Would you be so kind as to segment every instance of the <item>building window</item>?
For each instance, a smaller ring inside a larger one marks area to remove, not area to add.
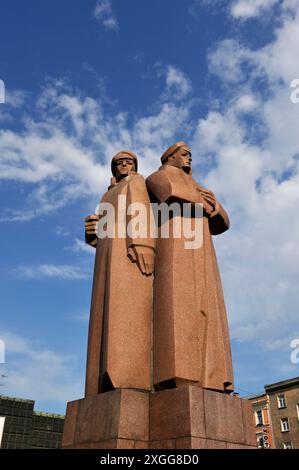
[[[284,432],[289,431],[290,429],[289,423],[289,419],[287,418],[283,418],[279,421],[281,421],[281,431]]]
[[[257,442],[257,447],[260,448],[264,448],[264,444],[263,433],[258,433],[256,434]]]
[[[255,416],[256,424],[257,426],[265,424],[263,422],[263,417],[262,410],[259,410],[255,412]]]
[[[283,444],[283,448],[286,449],[292,449],[293,447],[292,442],[284,442]]]
[[[286,408],[287,404],[286,406],[286,400],[285,395],[278,395],[277,398],[278,406],[279,410],[281,408]]]

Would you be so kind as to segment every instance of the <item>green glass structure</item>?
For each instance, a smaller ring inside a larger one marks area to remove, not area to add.
[[[64,416],[55,414],[34,411],[34,401],[30,400],[3,396],[0,395],[0,417],[4,423],[2,438],[0,432],[0,447],[3,449],[30,449],[28,448],[43,449],[60,448],[61,446],[64,422]]]

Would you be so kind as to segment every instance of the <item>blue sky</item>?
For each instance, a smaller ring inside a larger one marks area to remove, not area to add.
[[[299,200],[298,129],[299,105],[291,102],[291,81],[299,77],[299,0],[162,0],[79,0],[75,1],[2,0],[0,8],[0,78],[5,82],[6,102],[0,105],[0,168],[1,214],[0,251],[1,255],[0,334],[6,345],[6,364],[0,364],[0,373],[9,376],[2,379],[0,393],[34,399],[37,409],[64,413],[66,401],[83,396],[87,333],[93,266],[93,251],[83,244],[83,218],[92,213],[110,178],[109,162],[114,153],[122,148],[130,148],[139,155],[141,173],[146,176],[158,167],[160,154],[173,142],[183,139],[191,144],[196,179],[215,192],[230,214],[231,230],[215,240],[224,288],[232,341],[236,388],[242,395],[263,391],[264,384],[299,375],[299,365],[290,362],[290,341],[299,337],[298,310],[299,252],[298,248],[299,224],[296,216]]]

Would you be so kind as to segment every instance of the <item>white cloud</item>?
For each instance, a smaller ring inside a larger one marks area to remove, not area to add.
[[[80,268],[76,266],[43,264],[38,266],[21,266],[16,268],[16,272],[22,277],[29,279],[42,279],[49,278],[65,280],[70,280],[68,281],[86,279],[89,275]]]
[[[30,95],[29,93],[23,90],[6,90],[6,98],[5,103],[10,105],[14,108],[21,108],[24,104],[27,99],[29,99]]]
[[[164,103],[161,107],[160,111],[155,115],[140,118],[136,123],[133,130],[134,136],[136,140],[139,139],[139,146],[142,147],[142,146],[153,149],[157,148],[161,153],[161,147],[163,150],[163,142],[166,142],[174,138],[175,133],[180,127],[180,125],[185,125],[187,116],[189,115],[189,109],[187,105],[183,107],[178,107],[171,103]],[[156,153],[155,160],[158,158]]]
[[[234,39],[225,39],[218,44],[210,53],[208,59],[208,65],[210,73],[217,75],[224,81],[231,82],[238,82],[248,80],[248,67],[258,67],[255,54],[251,50],[243,46],[237,41]],[[244,62],[247,66],[247,71],[244,70]]]
[[[88,323],[90,314],[88,313],[90,312],[86,312],[82,313],[69,316],[67,318],[75,322],[84,323]]]
[[[299,76],[299,70],[295,57],[299,57],[298,35],[299,3],[294,1],[292,14],[281,15],[279,27],[275,31],[274,39],[264,47],[254,51],[243,47],[234,40],[224,40],[209,57],[210,71],[216,73],[226,88],[221,109],[211,110],[206,117],[198,122],[193,145],[201,155],[201,163],[212,158],[216,165],[210,171],[205,181],[225,203],[229,211],[232,223],[230,233],[215,239],[222,266],[223,278],[232,334],[235,339],[249,339],[257,342],[266,350],[278,348],[283,344],[288,347],[290,339],[299,335],[297,316],[299,271],[299,252],[296,245],[299,235],[299,223],[295,215],[299,202],[299,147],[296,128],[299,121],[299,107],[290,102],[290,79]],[[257,82],[261,77],[264,83],[259,85],[259,96],[256,92]],[[247,119],[247,113],[253,113],[254,118]],[[234,89],[229,85],[234,81]]]
[[[193,133],[192,144],[196,176],[196,155],[200,155],[199,164],[212,163],[205,182],[224,203],[230,214],[232,223],[230,232],[215,239],[220,260],[233,338],[259,341],[267,349],[288,340],[296,330],[298,298],[297,294],[299,257],[297,246],[299,231],[297,219],[299,176],[297,127],[299,107],[291,103],[289,80],[298,76],[298,14],[294,9],[291,14],[283,13],[270,43],[256,50],[240,45],[236,40],[228,39],[220,43],[209,55],[209,70],[221,79],[223,103],[198,121],[195,130],[190,123],[191,86],[184,73],[172,66],[167,68],[163,103],[154,106],[155,112],[141,115],[129,126],[126,113],[119,112],[113,117],[103,111],[101,103],[91,98],[81,96],[60,83],[47,87],[38,101],[35,120],[26,119],[24,131],[20,133],[4,130],[0,135],[0,162],[3,178],[32,183],[35,187],[27,201],[27,205],[14,216],[30,217],[30,209],[36,214],[50,211],[84,195],[99,194],[109,185],[111,156],[122,148],[130,148],[138,153],[140,173],[147,175],[158,167],[158,158],[164,149],[177,140],[183,128]],[[81,241],[75,242],[74,250],[84,249]],[[179,89],[182,93],[184,103],[176,101]],[[257,86],[257,80],[262,79],[263,86]]]
[[[110,30],[117,31],[119,28],[117,19],[114,14],[112,9],[111,0],[97,0],[96,7],[95,5],[94,15],[97,20],[102,23],[105,28]]]
[[[196,18],[198,17],[198,13],[199,7],[208,7],[210,11],[215,12],[223,11],[231,17],[240,21],[245,21],[252,18],[260,17],[265,14],[269,15],[271,8],[277,5],[282,6],[283,10],[291,9],[298,0],[222,0],[193,0],[193,3],[189,9],[190,14]]]
[[[235,103],[235,110],[241,113],[250,113],[255,110],[256,110],[259,104],[258,98],[251,93],[247,93],[249,94],[244,94],[238,97]]]
[[[72,246],[68,246],[64,248],[67,250],[69,250],[78,253],[78,252],[82,252],[87,253],[93,255],[95,254],[95,248],[85,243],[85,241],[75,238],[74,243]]]
[[[298,55],[299,57],[299,30],[298,26],[299,16],[299,1],[297,1],[294,9],[291,9],[291,15],[286,15],[282,24],[275,32],[275,40],[256,53],[257,58],[267,77],[270,82],[274,82],[280,80],[284,80],[287,85],[295,78],[299,78]]]
[[[60,226],[60,225],[56,227],[55,232],[58,236],[62,236],[65,237],[70,235],[70,233],[66,227],[62,226]]]
[[[83,393],[83,385],[80,379],[76,379],[76,358],[65,354],[59,353],[50,349],[46,349],[26,338],[8,331],[1,331],[1,338],[5,344],[6,357],[5,374],[7,377],[3,380],[4,384],[3,391],[6,395],[38,400],[37,406],[44,408],[44,404],[52,404],[63,409],[67,401],[80,398]]]
[[[100,195],[109,185],[111,175],[110,164],[111,157],[122,148],[132,148],[139,156],[139,167],[141,172],[146,174],[155,169],[157,165],[157,155],[161,154],[163,148],[171,144],[178,131],[188,125],[187,119],[190,109],[190,103],[176,104],[177,90],[178,84],[174,86],[174,78],[169,79],[169,86],[165,84],[165,100],[157,105],[155,113],[139,116],[130,127],[127,122],[127,114],[122,112],[111,115],[103,112],[101,101],[88,97],[82,97],[78,92],[71,89],[61,81],[50,81],[36,100],[36,107],[31,110],[31,117],[25,110],[21,117],[21,131],[10,130],[7,125],[0,130],[0,179],[27,183],[31,190],[22,200],[22,207],[7,208],[7,213],[2,215],[0,221],[27,221],[57,210],[76,200],[92,195]],[[184,94],[188,89],[188,80],[180,70],[175,69]],[[172,92],[169,88],[171,83]]]
[[[237,0],[233,1],[230,7],[230,11],[232,16],[239,19],[246,19],[259,16],[264,13],[280,1],[278,0]]]
[[[172,66],[168,66],[166,74],[166,86],[173,94],[174,97],[177,92],[178,98],[182,98],[186,96],[191,92],[192,88],[191,83],[187,76],[180,70]]]

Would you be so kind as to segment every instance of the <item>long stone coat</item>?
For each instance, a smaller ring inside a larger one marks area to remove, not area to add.
[[[127,255],[128,248],[137,245],[142,245],[154,248],[155,244],[153,238],[131,238],[127,236],[123,239],[117,236],[113,238],[97,239],[89,329],[86,382],[86,395],[92,395],[118,388],[132,388],[146,390],[150,390],[151,386],[150,368],[151,354],[151,321],[153,276],[145,276],[139,269],[136,263],[132,263]],[[119,203],[119,196],[124,196],[125,211],[131,203],[141,202],[150,212],[150,203],[144,178],[138,174],[131,174],[109,188],[100,201],[111,203],[117,215]],[[124,229],[129,220],[125,217],[121,223]]]
[[[183,383],[197,383],[200,387],[229,392],[233,389],[233,373],[227,320],[221,281],[211,235],[220,234],[229,228],[229,218],[219,202],[216,210],[211,217],[203,214],[203,245],[196,249],[185,249],[185,237],[172,238],[170,226],[170,238],[157,238],[154,280],[153,345],[153,358],[154,382],[156,389],[178,386]],[[202,188],[192,177],[179,168],[165,164],[160,169],[147,178],[147,185],[152,202],[176,202],[202,203],[200,192]]]

